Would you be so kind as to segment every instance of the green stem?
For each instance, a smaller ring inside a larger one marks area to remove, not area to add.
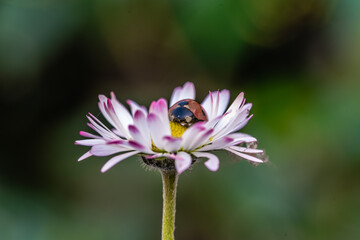
[[[176,203],[176,193],[178,176],[176,171],[161,171],[162,175],[163,187],[163,207],[162,230],[162,240],[174,240],[175,221]]]

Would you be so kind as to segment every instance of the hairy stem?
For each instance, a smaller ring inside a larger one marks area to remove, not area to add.
[[[176,170],[172,171],[161,171],[162,176],[163,188],[163,206],[162,229],[162,240],[174,240],[175,221],[176,203],[176,193],[178,177]]]

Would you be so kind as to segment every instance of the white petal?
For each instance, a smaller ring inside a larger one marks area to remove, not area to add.
[[[180,94],[180,99],[178,100],[187,99],[195,99],[195,88],[193,83],[191,82],[186,82],[184,85]]]
[[[108,161],[107,161],[103,167],[102,166],[101,172],[105,172],[115,165],[121,161],[134,155],[140,152],[138,151],[131,151],[133,152],[128,152],[121,155],[116,156],[112,158]]]
[[[247,124],[247,123],[252,116],[248,118],[247,118],[249,114],[249,109],[247,108],[242,108],[238,110],[237,110],[235,114],[230,113],[226,115],[221,119],[219,121],[217,125],[215,126],[214,139],[217,139],[222,137],[232,132],[234,132],[240,129]]]
[[[177,102],[181,100],[180,97],[180,95],[182,88],[183,87],[180,86],[176,87],[173,91],[170,101],[170,106],[171,106]]]
[[[98,119],[93,115],[89,112],[88,114],[89,114],[91,118],[92,118],[98,123],[99,123],[100,126],[105,129],[105,130],[110,132],[109,128]]]
[[[116,98],[115,94],[112,91],[111,93],[111,101],[113,105],[115,112],[120,121],[126,130],[128,126],[128,125],[133,124],[133,119],[127,108],[119,102]]]
[[[204,109],[208,115],[208,118],[211,113],[212,107],[210,97],[211,93],[212,94],[210,91],[209,93],[205,98],[201,104]]]
[[[207,151],[211,150],[222,149],[229,146],[230,145],[232,145],[234,141],[234,139],[227,136],[224,137],[212,142],[212,143],[203,147],[197,150],[200,151]]]
[[[230,93],[229,90],[225,89],[220,92],[220,97],[219,108],[217,114],[217,116],[222,115],[224,113],[229,102],[230,97]]]
[[[241,92],[230,106],[227,111],[231,111],[230,110],[233,112],[237,112],[235,111],[238,110],[243,103],[244,101],[244,94],[245,93]]]
[[[220,131],[219,131],[215,134],[214,135],[214,139],[216,139],[237,131],[239,130],[246,125],[253,115],[251,115],[251,116],[239,122],[236,119],[234,120],[226,126]],[[239,119],[241,118],[240,116]]]
[[[103,144],[99,145],[96,145],[92,147],[90,151],[92,155],[97,156],[107,156],[120,152],[129,151],[130,149],[125,147],[113,144]]]
[[[87,152],[81,156],[78,160],[79,161],[81,161],[93,155],[89,152],[91,151],[89,151]]]
[[[109,98],[106,104],[105,109],[107,113],[111,118],[114,124],[114,127],[122,134],[120,135],[128,139],[130,138],[130,134],[129,134],[127,126],[124,123],[120,118],[122,116],[117,113],[118,111],[119,112],[121,108],[118,108],[117,112],[116,112],[115,108],[112,101]],[[115,100],[114,102],[116,102]]]
[[[231,123],[236,119],[236,115],[240,113],[238,112],[242,112],[243,111],[239,109],[243,104],[245,100],[244,98],[244,94],[242,93],[240,93],[228,109],[225,114],[221,119],[216,126],[215,133],[216,134],[224,129],[227,125]]]
[[[234,145],[236,145],[243,142],[249,143],[253,142],[257,142],[257,139],[247,134],[241,133],[233,133],[226,136],[234,139],[234,143],[237,143]]]
[[[101,139],[86,139],[82,140],[79,140],[75,141],[75,144],[79,145],[88,146],[93,146],[99,144],[104,144],[105,142],[105,140]]]
[[[242,153],[229,148],[224,149],[230,152],[247,160],[260,163],[263,163],[263,161],[255,157],[245,154]]]
[[[194,139],[189,147],[189,150],[193,150],[206,144],[209,143],[211,134],[212,134],[214,130],[212,129],[208,129],[198,134],[198,136],[194,137]]]
[[[197,122],[185,131],[182,137],[183,141],[182,142],[182,147],[186,150],[192,150],[191,147],[193,143],[194,142],[200,137],[202,132],[206,131],[206,129],[204,126],[205,122]]]
[[[204,163],[207,168],[211,171],[217,171],[219,167],[219,160],[217,156],[213,154],[209,153],[199,152],[194,152],[193,154],[197,157],[204,157],[209,159]]]
[[[184,99],[195,99],[195,89],[194,84],[190,82],[186,82],[183,87],[179,86],[180,87],[175,88],[172,94],[170,102],[170,106],[171,106],[177,102]]]
[[[147,122],[146,117],[146,116],[142,111],[138,110],[137,110],[134,115],[134,124],[139,130],[144,139],[145,143],[144,145],[150,148],[151,148],[151,138],[150,133]]]
[[[178,173],[180,174],[190,167],[192,162],[192,158],[191,157],[188,153],[184,152],[178,152],[175,158],[175,166]]]
[[[215,118],[213,118],[213,119],[206,122],[205,125],[206,128],[214,128],[215,125],[218,124],[218,123],[220,120],[222,118],[227,115],[224,115],[226,114],[222,115],[221,115]]]
[[[201,105],[202,105],[205,110],[208,114],[208,116],[209,120],[210,120],[223,114],[229,102],[230,94],[229,90],[225,89],[220,92],[218,91],[210,92],[205,98]]]
[[[230,132],[235,132],[243,128],[253,116],[254,115],[250,115],[250,116],[241,122],[240,122],[233,128],[232,129]]]
[[[111,139],[116,138],[116,135],[114,134],[109,130],[101,126],[90,117],[88,115],[87,117],[91,124],[90,125],[88,124],[89,128],[90,127],[97,132],[102,136],[106,138]]]
[[[159,117],[152,113],[150,113],[147,118],[147,121],[148,125],[151,135],[153,141],[156,147],[160,149],[164,149],[165,141],[164,143],[163,137],[166,136],[170,135],[169,133],[165,131],[163,124]]]
[[[175,152],[180,149],[181,144],[182,140],[182,138],[175,138],[171,136],[165,136],[164,138],[163,136],[164,144],[164,149],[168,152]]]
[[[220,98],[219,91],[216,91],[215,95],[213,95],[214,99],[213,110],[213,115],[211,119],[216,117],[217,115],[218,110],[219,108]]]
[[[237,151],[245,153],[254,153],[259,154],[264,152],[263,150],[259,149],[248,148],[236,146],[232,146],[228,148],[235,150],[236,151]]]

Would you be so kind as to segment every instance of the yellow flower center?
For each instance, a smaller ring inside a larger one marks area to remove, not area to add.
[[[184,125],[183,127],[180,123],[170,121],[171,134],[172,136],[177,138],[181,137],[186,130],[187,129]]]

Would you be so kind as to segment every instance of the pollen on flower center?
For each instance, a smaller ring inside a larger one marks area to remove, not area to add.
[[[178,138],[182,136],[185,131],[186,131],[187,127],[184,126],[177,122],[174,122],[170,121],[171,135],[174,137]]]

